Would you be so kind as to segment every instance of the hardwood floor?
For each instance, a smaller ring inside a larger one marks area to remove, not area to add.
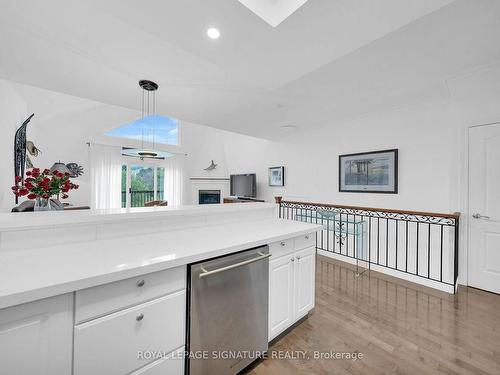
[[[447,294],[375,272],[355,277],[351,265],[317,255],[316,294],[316,307],[309,317],[285,336],[273,343],[269,351],[269,357],[247,372],[252,375],[273,374],[500,374],[500,296],[468,287],[460,287],[456,295]],[[314,351],[360,353],[364,356],[359,360],[336,359],[313,359]],[[297,351],[304,351],[309,358],[277,359],[277,355],[285,355]]]

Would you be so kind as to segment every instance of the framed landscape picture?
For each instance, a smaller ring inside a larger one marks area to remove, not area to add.
[[[278,167],[270,167],[268,172],[269,176],[269,186],[284,186],[284,169],[283,165]]]
[[[387,150],[343,155],[339,155],[339,192],[354,192],[383,193],[396,194],[398,191],[398,149]]]

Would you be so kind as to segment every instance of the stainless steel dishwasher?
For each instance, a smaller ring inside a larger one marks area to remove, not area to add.
[[[264,246],[190,265],[188,285],[188,313],[187,350],[190,354],[186,362],[186,373],[193,375],[217,375],[236,374],[253,362],[268,349],[268,305],[269,251],[267,246]]]

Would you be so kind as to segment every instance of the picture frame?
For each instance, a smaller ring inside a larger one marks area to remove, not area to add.
[[[270,167],[268,170],[268,178],[269,186],[284,186],[285,180],[284,181],[285,176],[284,171],[284,166],[279,166],[277,167]]]
[[[385,150],[350,154],[339,155],[339,161],[338,180],[339,192],[373,193],[398,194],[398,149],[389,149]]]

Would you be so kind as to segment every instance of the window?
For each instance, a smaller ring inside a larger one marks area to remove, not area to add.
[[[172,145],[179,145],[179,125],[177,120],[168,117],[157,115],[151,115],[131,122],[106,132],[105,135],[112,137],[125,138],[137,140],[141,141],[143,138],[145,142]]]
[[[164,194],[165,168],[153,165],[122,165],[121,204],[122,207],[144,207],[145,203],[156,200],[164,200]]]

